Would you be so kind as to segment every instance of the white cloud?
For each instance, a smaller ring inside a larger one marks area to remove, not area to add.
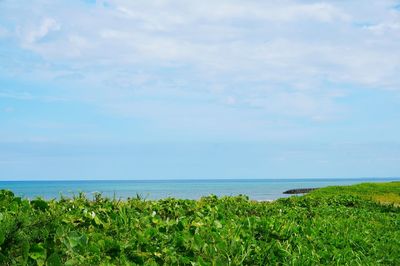
[[[222,104],[226,107],[257,108],[267,115],[276,114],[292,117],[304,117],[319,121],[339,116],[343,107],[336,103],[338,90],[330,87],[364,87],[378,89],[400,89],[400,52],[397,13],[391,9],[392,1],[379,1],[367,5],[362,1],[347,2],[291,1],[197,1],[190,4],[184,1],[108,1],[105,7],[100,3],[94,6],[65,2],[51,2],[38,0],[31,2],[32,10],[20,8],[19,17],[15,21],[21,46],[43,58],[45,62],[24,75],[49,79],[80,75],[78,83],[85,87],[94,87],[79,93],[100,105],[121,112],[141,112],[136,108],[125,108],[135,105],[138,98],[160,97],[165,99],[205,101]],[[17,6],[9,4],[8,9],[1,11],[16,14]],[[359,23],[365,23],[371,26],[359,27]],[[182,104],[180,111],[186,111]],[[56,68],[61,64],[65,69]],[[125,107],[116,108],[118,104]]]
[[[7,91],[9,92],[0,91],[0,98],[4,98],[20,100],[32,100],[33,98],[32,94],[28,92],[13,92]]]
[[[45,37],[52,31],[56,31],[60,30],[60,25],[52,18],[45,18],[40,22],[39,26],[33,29],[27,30],[26,32],[22,33],[23,35],[22,37],[27,44],[31,44],[36,42]]]
[[[378,24],[375,25],[367,26],[367,28],[377,34],[381,34],[395,32],[400,33],[400,22],[396,22],[386,23],[387,22]]]
[[[214,22],[218,21],[239,19],[246,20],[261,20],[277,22],[286,22],[295,21],[301,19],[309,19],[317,21],[328,22],[335,20],[349,20],[349,15],[329,3],[297,3],[293,1],[228,1],[224,0],[216,2],[206,1],[197,2],[188,4],[184,1],[164,1],[160,2],[154,1],[150,2],[146,1],[138,1],[130,2],[118,1],[112,1],[120,13],[129,18],[142,20],[148,29],[166,29],[166,26],[182,25],[196,21]],[[158,14],[156,16],[151,14]]]
[[[6,91],[2,90],[4,91],[0,91],[0,98],[17,100],[24,101],[31,101],[35,100],[47,102],[63,101],[67,100],[65,99],[57,96],[45,95],[40,95],[34,94],[30,92],[24,91],[21,92],[9,90]]]

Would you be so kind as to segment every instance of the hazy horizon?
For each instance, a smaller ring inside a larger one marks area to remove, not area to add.
[[[349,180],[354,181],[360,180],[363,181],[369,180],[374,181],[400,181],[400,177],[394,177],[354,177],[350,178],[346,177],[323,177],[319,178],[315,177],[291,178],[207,178],[209,177],[201,178],[187,179],[183,178],[173,179],[159,179],[155,178],[141,179],[125,179],[121,178],[111,179],[71,179],[73,178],[65,179],[12,179],[14,180],[8,179],[0,180],[0,182],[39,182],[91,182],[101,181],[102,182],[120,182],[118,181],[125,182],[131,181],[144,182],[166,182],[170,181],[183,182],[187,181],[191,182],[214,181],[216,182],[221,181],[233,181],[231,182],[240,181],[247,181],[251,182],[256,181],[294,181],[299,180],[297,181],[301,182],[305,180],[327,181],[331,180],[338,181],[342,180],[349,181]]]

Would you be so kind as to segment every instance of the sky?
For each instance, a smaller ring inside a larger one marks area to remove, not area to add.
[[[0,0],[0,180],[152,179],[311,178],[400,177],[400,1],[384,0],[375,1],[247,0],[194,1],[164,0],[145,1],[99,0],[31,0]]]

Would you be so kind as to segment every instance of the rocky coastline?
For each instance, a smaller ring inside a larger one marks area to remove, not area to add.
[[[291,189],[284,192],[282,193],[285,194],[303,194],[308,193],[314,190],[319,189],[317,188],[300,188],[296,189]]]

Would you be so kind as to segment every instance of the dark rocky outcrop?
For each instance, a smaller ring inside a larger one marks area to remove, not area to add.
[[[291,189],[284,192],[282,193],[285,194],[302,194],[310,192],[319,188],[300,188],[298,189]]]

